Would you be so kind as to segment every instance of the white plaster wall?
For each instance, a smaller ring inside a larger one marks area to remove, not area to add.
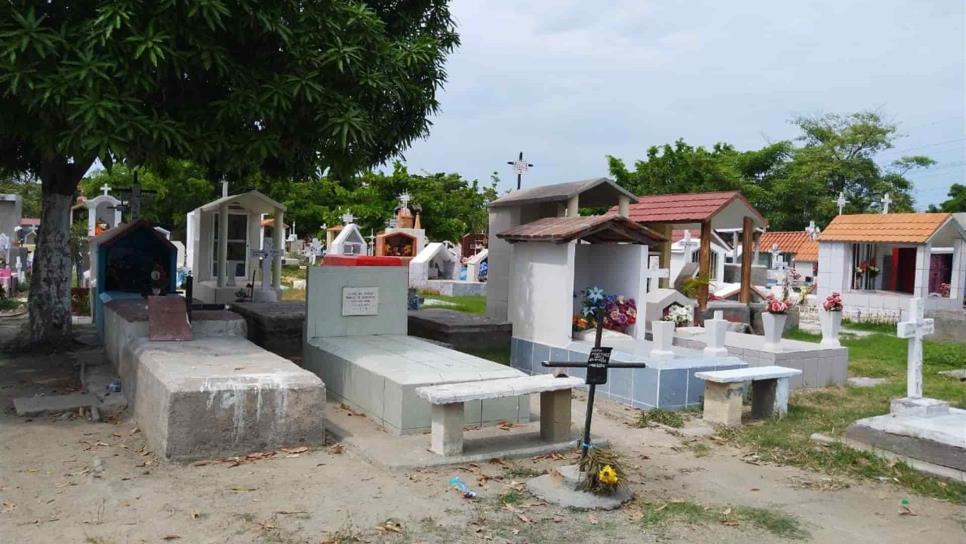
[[[559,244],[535,242],[515,243],[512,248],[509,272],[508,318],[512,323],[515,337],[551,345],[564,346],[570,341],[573,304],[575,243]],[[492,283],[486,289],[489,294]],[[490,263],[494,263],[491,255]]]
[[[581,304],[579,297],[580,290],[597,285],[608,294],[615,294],[635,299],[640,309],[646,294],[646,278],[644,274],[648,261],[648,246],[632,244],[578,244],[575,248],[574,298],[569,318],[580,310]],[[638,330],[643,336],[644,328],[642,323],[627,330],[628,334],[638,338]]]
[[[318,266],[309,267],[306,298],[307,306],[304,336],[305,341],[318,337],[398,334],[404,335],[408,334],[408,267],[364,267]],[[342,316],[342,295],[344,287],[375,287],[379,289],[376,315]]]
[[[833,292],[844,293],[849,285],[850,277],[849,270],[851,266],[848,244],[843,242],[820,242],[819,247],[819,254],[818,295],[820,301]]]
[[[198,261],[200,257],[200,220],[201,212],[197,209],[187,213],[186,226],[186,242],[185,246],[186,256],[186,265],[192,272],[197,281],[200,271]]]
[[[511,258],[512,251],[509,243],[497,237],[498,234],[520,224],[520,208],[514,207],[489,209],[488,255],[487,300],[487,315],[496,319],[505,320],[508,316],[508,305]]]
[[[917,247],[916,252],[916,262],[914,296],[925,298],[929,295],[928,289],[931,254],[931,244],[925,244]]]

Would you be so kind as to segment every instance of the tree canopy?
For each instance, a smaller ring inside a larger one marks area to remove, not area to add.
[[[327,177],[295,181],[272,179],[259,175],[253,175],[230,182],[230,193],[236,193],[256,189],[286,205],[285,223],[294,224],[298,235],[304,237],[320,235],[319,226],[340,224],[342,214],[350,210],[363,233],[380,232],[392,216],[401,193],[408,190],[413,202],[422,208],[422,224],[431,240],[457,240],[466,233],[486,231],[488,219],[486,204],[497,197],[495,178],[486,186],[475,180],[466,180],[457,174],[438,173],[411,174],[401,162],[395,162],[391,172],[368,171],[344,183]],[[142,216],[171,230],[174,238],[183,240],[187,212],[216,198],[220,194],[197,166],[185,161],[171,160],[160,166],[139,168],[139,181],[144,189],[157,192],[154,196],[142,199]],[[81,188],[86,195],[96,195],[105,183],[115,189],[124,189],[131,186],[133,178],[131,170],[121,164],[109,170],[98,170],[81,182]]]
[[[935,205],[930,205],[929,212],[949,212],[951,213],[966,212],[966,185],[958,184],[954,183],[950,188],[948,194],[948,199],[937,206]]]
[[[79,0],[68,2],[9,0],[0,10],[0,172],[28,170],[43,180],[43,214],[30,297],[31,335],[35,341],[61,342],[69,338],[69,206],[78,182],[97,158],[107,166],[120,162],[132,167],[161,163],[171,158],[193,161],[217,180],[228,174],[262,173],[272,178],[310,178],[327,171],[337,181],[390,159],[428,131],[428,116],[438,108],[436,93],[445,79],[444,58],[459,42],[445,0],[197,0]]]
[[[792,121],[802,133],[795,141],[780,141],[752,151],[738,151],[731,145],[720,143],[709,149],[690,146],[680,139],[672,145],[648,148],[645,159],[635,162],[634,170],[629,170],[621,159],[608,157],[610,172],[621,185],[638,194],[657,194],[731,190],[740,190],[768,220],[772,230],[801,230],[813,219],[820,224],[827,223],[837,212],[835,198],[843,190],[849,199],[845,212],[856,213],[877,210],[885,193],[891,193],[893,211],[912,210],[911,183],[905,176],[911,169],[931,166],[935,162],[924,156],[903,157],[884,168],[875,160],[878,154],[892,147],[897,137],[897,127],[874,112],[861,112],[848,115],[829,114],[799,118]]]

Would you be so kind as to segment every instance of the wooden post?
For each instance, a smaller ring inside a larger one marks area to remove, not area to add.
[[[744,217],[743,221],[742,240],[742,249],[740,279],[740,285],[739,302],[747,304],[751,302],[751,281],[753,246],[753,231],[754,227],[752,218],[748,217]]]
[[[712,234],[711,221],[704,221],[701,225],[700,250],[699,257],[699,277],[711,278],[710,268],[711,252],[710,246]],[[703,285],[699,288],[698,299],[699,307],[703,310],[707,307],[707,303],[709,294],[709,286]]]
[[[666,241],[661,244],[659,263],[659,268],[670,270],[671,250],[672,243],[673,225],[669,224],[657,225],[656,230],[666,237]],[[669,276],[668,277],[659,279],[659,286],[663,288],[672,288],[674,279]]]

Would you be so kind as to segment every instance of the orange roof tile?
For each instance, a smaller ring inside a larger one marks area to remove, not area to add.
[[[630,205],[629,216],[632,220],[641,223],[691,223],[709,220],[735,199],[741,199],[757,217],[762,225],[768,223],[760,214],[745,198],[739,191],[723,191],[718,192],[647,195],[638,197],[638,202]],[[610,211],[616,212],[618,208],[614,207]]]
[[[764,251],[770,251],[772,247],[776,244],[782,253],[797,254],[802,244],[809,239],[809,235],[803,231],[768,231],[761,235],[759,242],[759,247]]]
[[[839,215],[830,223],[820,235],[819,241],[870,242],[886,242],[925,244],[935,232],[951,218],[950,213],[893,213],[891,214],[859,214]]]
[[[808,238],[799,246],[798,251],[795,255],[795,260],[802,262],[818,262],[818,241]]]

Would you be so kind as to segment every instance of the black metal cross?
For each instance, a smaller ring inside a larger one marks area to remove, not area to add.
[[[518,156],[518,160],[514,161],[508,161],[507,164],[513,166],[514,170],[517,174],[517,190],[520,190],[521,188],[522,173],[526,171],[535,165],[525,162],[523,159],[523,152],[521,151]]]
[[[132,184],[129,189],[118,189],[117,192],[127,196],[127,199],[121,207],[123,211],[124,207],[130,210],[131,218],[131,222],[135,221],[140,218],[141,197],[154,197],[157,191],[151,190],[143,190],[139,182],[138,170],[134,168]]]
[[[582,451],[582,458],[586,456],[590,447],[590,434],[596,386],[606,384],[608,375],[608,368],[646,368],[646,363],[610,363],[612,347],[601,347],[601,341],[603,330],[603,310],[598,309],[595,343],[586,363],[543,361],[542,366],[552,368],[586,368],[586,383],[589,387],[587,409],[583,437],[581,445]]]

